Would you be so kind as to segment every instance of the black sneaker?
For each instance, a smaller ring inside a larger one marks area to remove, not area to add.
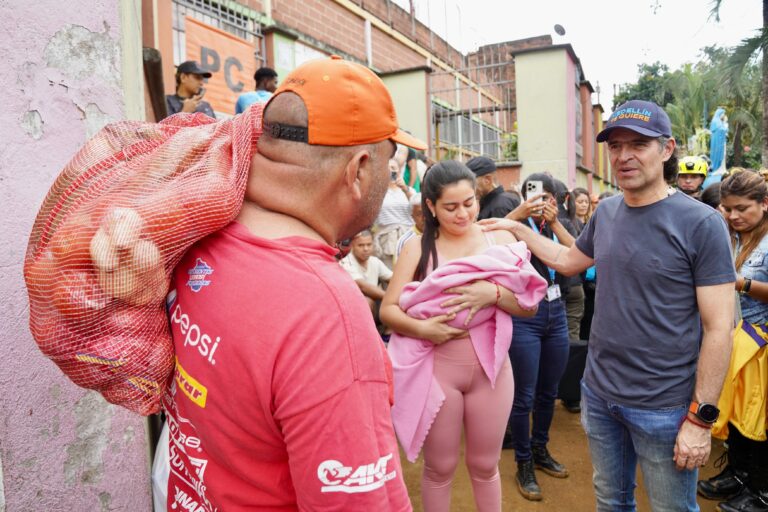
[[[546,445],[532,445],[531,448],[533,456],[533,461],[536,468],[540,469],[549,475],[558,478],[565,478],[568,476],[568,472],[566,468],[555,460],[548,451]]]
[[[525,461],[517,461],[518,469],[516,477],[517,486],[522,496],[526,499],[532,501],[538,501],[542,500],[541,490],[536,480],[536,478],[532,460]]]
[[[768,493],[755,493],[745,486],[741,493],[727,502],[721,503],[715,508],[719,512],[768,512]]]
[[[581,411],[580,402],[578,401],[566,400],[562,400],[562,404],[565,409],[569,412],[572,413],[580,413]]]
[[[724,501],[728,500],[738,495],[744,487],[746,479],[746,473],[735,469],[728,463],[725,468],[717,475],[707,480],[700,480],[697,484],[697,493],[706,499]],[[727,451],[714,463],[717,469],[727,462]]]

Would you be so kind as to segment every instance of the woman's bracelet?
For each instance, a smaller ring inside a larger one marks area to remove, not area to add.
[[[742,295],[748,294],[751,288],[752,280],[751,278],[745,278],[743,282],[742,286],[738,293]]]
[[[496,299],[495,304],[497,307],[501,297],[501,295],[500,288],[498,283],[494,283],[496,287]]]

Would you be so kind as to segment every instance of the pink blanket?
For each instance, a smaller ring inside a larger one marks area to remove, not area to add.
[[[518,242],[507,245],[492,246],[481,254],[450,261],[436,269],[424,281],[407,283],[401,295],[400,306],[412,318],[424,319],[446,313],[448,308],[443,308],[439,305],[452,297],[443,290],[481,280],[488,280],[513,292],[522,308],[534,308],[546,294],[546,284],[529,262],[530,255],[524,242]],[[431,341],[412,338],[394,333],[390,340],[388,350],[394,369],[394,403],[392,414],[395,430],[408,459],[413,462],[417,457],[432,424],[445,398],[443,391],[433,377],[434,345]],[[479,361],[492,386],[507,356],[512,336],[512,319],[507,313],[495,306],[479,310],[467,328]],[[463,310],[449,324],[462,329],[470,310]]]

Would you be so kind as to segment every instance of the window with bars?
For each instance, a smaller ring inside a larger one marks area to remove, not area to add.
[[[209,0],[174,0],[172,7],[172,21],[174,66],[186,60],[185,16],[189,16],[197,20],[225,31],[254,44],[257,67],[264,65],[265,61],[263,50],[261,27],[258,20],[258,13],[247,7],[232,1],[225,0],[221,2]]]
[[[493,159],[499,159],[503,156],[499,153],[502,135],[502,131],[478,120],[469,118],[466,114],[460,114],[454,110],[434,102],[432,104],[435,142],[435,147],[451,147],[458,148],[469,154],[483,155]]]

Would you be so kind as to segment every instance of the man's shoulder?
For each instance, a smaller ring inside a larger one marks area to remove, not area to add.
[[[372,264],[378,267],[381,266],[386,266],[384,262],[380,259],[377,257],[373,255],[369,257],[368,262],[367,262],[369,266]]]
[[[693,227],[695,232],[698,226],[705,226],[710,225],[725,226],[725,220],[719,212],[711,207],[681,192],[675,192],[664,204],[663,212],[665,216],[676,220],[676,225],[680,226]]]
[[[353,268],[357,266],[358,266],[355,258],[352,252],[349,252],[347,255],[342,258],[339,262],[343,268]]]
[[[494,199],[497,202],[501,204],[515,205],[515,207],[520,204],[517,198],[512,194],[502,189]]]
[[[181,106],[182,102],[180,97],[176,94],[172,94],[170,95],[166,95],[166,101],[169,111],[169,115],[177,112],[181,110]]]

